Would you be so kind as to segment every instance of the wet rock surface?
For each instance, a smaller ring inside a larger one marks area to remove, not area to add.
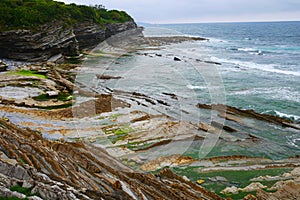
[[[171,37],[146,37],[145,39],[149,45],[154,46],[159,46],[166,45],[174,43],[179,43],[189,41],[206,41],[209,39],[199,37],[195,37],[177,36],[173,36]],[[157,55],[160,56],[162,55]]]

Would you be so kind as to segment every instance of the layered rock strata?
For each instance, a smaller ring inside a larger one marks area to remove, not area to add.
[[[129,21],[124,23],[108,24],[104,26],[90,22],[86,22],[70,26],[55,21],[42,26],[39,31],[25,30],[13,30],[4,32],[0,32],[0,57],[27,61],[43,61],[47,60],[53,56],[59,54],[66,56],[75,56],[79,55],[79,50],[86,49],[90,49],[111,36],[124,31],[137,28],[137,26],[134,21]]]
[[[161,171],[158,177],[153,175],[136,172],[121,164],[116,160],[107,155],[105,150],[95,147],[88,143],[78,143],[56,142],[47,141],[37,133],[29,129],[24,130],[4,120],[0,119],[0,142],[1,146],[0,173],[1,177],[0,182],[2,191],[6,191],[4,195],[9,196],[17,196],[22,197],[21,194],[10,192],[9,188],[18,185],[31,191],[31,195],[37,194],[43,199],[190,199],[221,199],[220,197],[174,174],[168,169]]]

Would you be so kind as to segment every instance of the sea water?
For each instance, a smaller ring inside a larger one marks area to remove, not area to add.
[[[300,117],[300,22],[266,22],[262,23],[229,23],[195,24],[146,25],[144,33],[145,36],[172,36],[179,35],[203,37],[209,40],[196,41],[167,45],[161,47],[142,45],[140,50],[132,52],[127,45],[116,46],[104,43],[95,54],[113,50],[113,57],[106,56],[92,57],[86,60],[84,69],[85,74],[80,82],[90,86],[95,90],[106,88],[113,90],[126,91],[130,93],[134,92],[147,95],[155,101],[154,105],[139,98],[138,109],[143,109],[147,112],[156,112],[166,114],[176,119],[195,123],[204,122],[209,123],[213,120],[219,120],[217,113],[209,110],[201,110],[197,108],[196,104],[224,104],[243,109],[252,109],[257,112],[288,118],[299,124]],[[239,154],[255,156],[267,156],[274,159],[285,158],[299,154],[300,142],[299,130],[289,129],[268,123],[255,120],[249,120],[248,126],[236,127],[243,133],[248,133],[264,139],[264,143],[252,147],[232,150],[213,151],[212,156]],[[97,80],[94,74],[103,74],[122,77],[121,79],[103,80]],[[200,148],[196,147],[189,150],[188,155],[197,154]],[[161,105],[156,100],[167,102],[170,106]],[[175,94],[175,98],[165,94]],[[174,57],[178,58],[182,61],[175,61]],[[130,100],[136,97],[131,97],[126,98]]]
[[[300,118],[300,22],[258,22],[256,23],[213,23],[191,24],[179,24],[147,26],[145,31],[150,35],[158,34],[158,30],[165,35],[171,35],[175,33],[180,33],[186,35],[208,38],[209,42],[199,42],[198,50],[200,49],[198,57],[204,57],[212,61],[221,63],[218,69],[221,74],[226,93],[226,104],[245,109],[253,109],[258,112],[289,118],[299,122]],[[196,81],[186,86],[202,94],[203,85],[197,85]]]

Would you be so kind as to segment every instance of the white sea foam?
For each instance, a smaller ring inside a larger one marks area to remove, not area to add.
[[[273,87],[269,88],[253,88],[241,90],[233,91],[229,92],[233,95],[243,96],[254,95],[266,96],[271,99],[277,99],[285,101],[289,101],[300,102],[300,92],[295,90],[295,89],[288,87]]]
[[[258,52],[259,50],[251,48],[237,48],[238,51],[253,52]]]
[[[289,144],[293,146],[298,148],[299,146],[296,144],[300,142],[300,138],[296,135],[294,135],[292,136],[287,137],[288,143]]]
[[[300,116],[288,114],[282,113],[278,111],[275,110],[275,114],[280,117],[287,118],[297,121],[300,120]]]
[[[274,65],[272,64],[260,64],[252,62],[235,60],[233,58],[232,60],[228,59],[222,59],[215,57],[211,57],[212,61],[217,62],[233,64],[244,68],[256,69],[264,71],[276,73],[281,74],[297,76],[300,76],[300,71],[290,71],[278,69],[274,68]]]
[[[207,40],[208,38],[210,42],[217,43],[228,43],[228,41],[220,39],[214,38],[212,38],[208,37]]]
[[[204,90],[208,88],[205,86],[198,86],[190,85],[190,84],[186,86],[188,88],[192,90]]]

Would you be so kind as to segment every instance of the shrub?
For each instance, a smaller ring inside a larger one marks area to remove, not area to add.
[[[62,2],[58,2],[51,0],[0,0],[0,31],[6,30],[19,29],[29,29],[33,30],[37,29],[42,25],[48,22],[56,20],[61,20],[67,24],[71,25],[80,22],[88,21],[92,21],[99,24],[104,25],[108,23],[114,23],[125,22],[133,19],[124,11],[119,11],[115,10],[111,11],[106,10],[102,5],[89,6],[72,4],[65,4]]]

